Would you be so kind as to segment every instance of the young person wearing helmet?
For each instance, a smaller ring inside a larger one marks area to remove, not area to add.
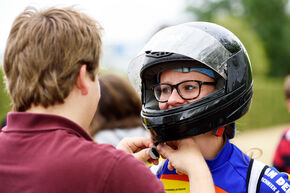
[[[162,153],[164,149],[176,150],[176,140],[191,137],[199,148],[211,172],[217,192],[290,192],[290,183],[287,174],[279,173],[275,168],[267,166],[260,162],[250,158],[234,145],[230,143],[229,139],[233,138],[235,133],[235,121],[244,115],[248,110],[251,102],[253,81],[252,82],[251,64],[245,48],[237,37],[228,30],[218,25],[204,22],[192,22],[166,28],[156,33],[142,50],[140,54],[130,63],[129,76],[137,88],[141,88],[142,98],[142,110],[141,115],[144,124],[151,134],[153,141],[160,144],[157,148]],[[188,192],[188,181],[186,175],[177,175],[180,171],[172,170],[176,163],[169,159],[160,163],[158,167],[152,169],[163,182],[167,191]],[[193,159],[191,164],[197,164]]]

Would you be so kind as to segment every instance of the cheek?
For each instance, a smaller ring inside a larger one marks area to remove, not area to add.
[[[101,96],[101,91],[99,81],[97,83],[98,95],[100,99]]]
[[[94,80],[96,81],[95,84],[95,92],[94,96],[96,101],[97,101],[97,105],[98,104],[101,96],[101,91],[99,81],[98,79]]]
[[[210,86],[210,88],[202,90],[198,98],[199,99],[200,99],[206,96],[211,93],[215,90],[215,88],[211,88]]]

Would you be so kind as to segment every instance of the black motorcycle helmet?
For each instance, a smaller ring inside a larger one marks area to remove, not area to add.
[[[137,90],[141,90],[142,98],[142,109],[141,114],[144,125],[150,132],[154,140],[158,142],[164,142],[201,134],[218,128],[222,126],[229,125],[233,126],[235,121],[245,114],[248,110],[251,102],[252,94],[252,75],[251,64],[246,50],[238,38],[228,30],[216,24],[204,22],[190,22],[166,28],[156,33],[142,50],[140,54],[129,64],[129,78]],[[213,69],[217,82],[216,91],[197,101],[177,107],[165,110],[159,110],[158,103],[153,94],[152,86],[158,83],[158,77],[162,71],[177,68],[187,68],[192,66],[197,67]],[[234,138],[234,127],[232,127],[232,131],[228,133],[228,138]]]

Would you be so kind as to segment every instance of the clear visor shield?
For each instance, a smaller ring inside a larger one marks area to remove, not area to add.
[[[183,24],[166,28],[156,33],[140,52],[139,55],[130,62],[128,71],[128,75],[131,82],[140,95],[141,89],[141,85],[140,72],[145,63],[144,63],[146,55],[145,51],[158,52],[167,52],[179,54],[189,57],[202,63],[216,72],[226,80],[227,80],[226,67],[227,69],[226,62],[232,55],[219,41],[209,34],[193,26],[188,23]]]

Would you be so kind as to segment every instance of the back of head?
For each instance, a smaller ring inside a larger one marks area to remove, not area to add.
[[[93,135],[99,130],[119,128],[132,128],[137,127],[142,125],[140,113],[141,111],[141,101],[139,96],[130,83],[127,79],[119,75],[115,74],[105,74],[99,78],[100,84],[101,96],[98,108],[90,127],[90,133]]]
[[[33,105],[39,105],[46,107],[63,103],[65,98],[68,96],[73,87],[81,65],[85,64],[92,80],[95,78],[95,71],[98,67],[101,53],[101,28],[97,22],[93,19],[84,14],[77,11],[70,6],[69,8],[50,8],[39,11],[34,8],[28,8],[17,17],[12,26],[8,40],[4,56],[4,69],[6,77],[6,85],[13,102],[13,107],[15,111],[25,111]]]

